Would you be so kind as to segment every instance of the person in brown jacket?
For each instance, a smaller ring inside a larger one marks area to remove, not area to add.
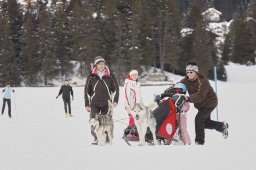
[[[85,104],[85,108],[87,112],[90,112],[90,118],[94,118],[97,114],[107,114],[108,110],[108,100],[109,100],[113,103],[113,107],[116,107],[118,103],[119,97],[119,86],[116,79],[114,75],[105,64],[105,59],[100,56],[99,56],[94,59],[94,67],[91,72],[87,79],[84,92]],[[91,144],[97,144],[97,138],[95,133],[91,130],[91,133],[94,138],[94,142]]]
[[[211,120],[211,113],[215,108],[217,106],[218,100],[217,96],[210,84],[208,80],[208,79],[198,72],[199,70],[196,62],[189,62],[186,67],[186,75],[180,82],[185,84],[186,85],[188,89],[189,97],[187,97],[187,101],[191,103],[193,103],[195,108],[199,110],[195,118],[195,134],[196,132],[195,143],[198,144],[203,145],[205,142],[205,129],[214,129],[222,133],[224,138],[226,139],[228,135],[228,124],[224,122],[222,122]]]

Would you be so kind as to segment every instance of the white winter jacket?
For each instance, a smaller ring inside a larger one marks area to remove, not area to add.
[[[125,108],[127,109],[128,113],[129,111],[136,103],[140,103],[142,102],[141,93],[140,82],[132,80],[129,76],[125,81],[124,89],[125,93]]]

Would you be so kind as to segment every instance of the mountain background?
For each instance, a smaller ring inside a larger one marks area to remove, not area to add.
[[[82,0],[0,0],[0,86],[4,86],[6,82],[10,81],[17,86],[26,86],[53,85],[57,82],[74,77],[86,78],[91,68],[90,64],[96,56],[103,56],[121,84],[130,69],[146,70],[156,66],[162,71],[167,71],[184,76],[185,63],[192,60],[197,62],[202,73],[213,79],[213,66],[217,66],[218,74],[218,79],[226,81],[228,76],[224,67],[230,62],[248,65],[255,65],[256,51],[256,0],[160,0]],[[222,13],[220,23],[228,23],[228,32],[221,36],[213,33],[206,29],[210,23],[203,19],[202,13],[209,8],[215,8]],[[182,30],[192,30],[189,34],[181,35]],[[216,46],[217,39],[223,40]]]

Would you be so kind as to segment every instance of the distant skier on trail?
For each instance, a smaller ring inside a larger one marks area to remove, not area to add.
[[[3,95],[3,100],[2,111],[2,115],[4,114],[5,106],[7,102],[8,108],[8,112],[9,118],[13,117],[11,115],[11,94],[15,92],[15,90],[10,87],[10,82],[8,82],[7,81],[6,86],[2,91]]]
[[[64,104],[64,108],[66,117],[73,117],[72,113],[71,112],[71,102],[70,95],[72,96],[72,100],[74,100],[73,90],[71,85],[69,85],[68,80],[66,80],[64,81],[64,85],[62,85],[60,89],[57,98],[56,96],[56,100],[62,93],[62,97]],[[67,105],[68,107],[68,112],[67,109]]]

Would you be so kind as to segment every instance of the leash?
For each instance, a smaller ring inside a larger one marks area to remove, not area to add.
[[[121,118],[123,119],[118,119],[113,121],[114,123],[117,122],[123,123],[123,124],[127,125],[129,124],[124,122],[121,120],[125,120],[129,118]]]
[[[119,119],[112,121],[114,122],[124,120],[129,119],[127,118],[121,118],[123,119]]]

